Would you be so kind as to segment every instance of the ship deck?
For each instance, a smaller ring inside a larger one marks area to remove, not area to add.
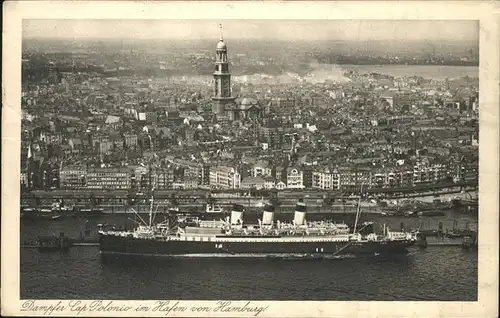
[[[350,242],[350,235],[340,235],[338,236],[172,236],[164,237],[164,239],[172,241],[185,241],[208,242],[248,242],[271,243],[280,242],[284,243],[291,242],[289,243],[304,242]],[[361,240],[365,242],[369,242],[369,240]]]

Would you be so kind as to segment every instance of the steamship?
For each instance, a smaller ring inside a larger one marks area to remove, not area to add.
[[[353,230],[351,231],[347,224],[328,221],[308,222],[306,218],[306,204],[300,200],[296,204],[293,221],[288,223],[274,220],[274,207],[268,204],[264,207],[262,217],[257,224],[247,224],[243,221],[244,207],[240,205],[233,205],[230,215],[220,220],[204,220],[188,215],[178,215],[174,218],[155,223],[154,200],[152,195],[148,223],[137,214],[141,222],[133,231],[117,231],[99,230],[100,255],[157,256],[184,257],[288,257],[311,258],[336,258],[363,255],[398,254],[407,252],[407,248],[416,243],[416,234],[401,232],[394,232],[385,226],[382,234],[375,233],[373,223],[369,222],[358,224],[360,210],[359,205]]]

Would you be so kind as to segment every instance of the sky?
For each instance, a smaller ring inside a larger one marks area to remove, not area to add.
[[[478,41],[479,35],[479,22],[470,20],[358,20],[186,20],[85,20],[69,19],[63,20],[32,19],[23,21],[23,38],[69,38],[162,39],[209,39],[218,38],[220,34],[219,24],[222,23],[224,38],[233,39],[261,39],[298,40],[409,40],[443,40]]]

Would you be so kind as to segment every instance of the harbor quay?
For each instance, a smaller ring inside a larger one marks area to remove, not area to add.
[[[353,205],[346,206],[336,205],[326,207],[321,205],[307,205],[308,213],[349,214],[355,214],[357,210],[357,207]],[[113,214],[128,214],[141,213],[148,213],[150,207],[146,204],[141,204],[139,205],[131,206],[109,205],[101,205],[100,208],[102,208],[104,213]],[[192,205],[180,205],[178,206],[180,213],[187,212],[201,213],[205,212],[205,206],[200,204],[198,205],[190,204]],[[277,207],[276,212],[281,213],[294,213],[295,204],[287,204],[285,205],[281,205]],[[363,208],[365,213],[381,213],[383,209],[375,205],[367,205]],[[210,212],[214,214],[220,213],[221,214],[227,213],[231,211],[232,204],[217,204],[221,208],[221,212]],[[262,211],[262,208],[253,206],[247,206],[243,205],[249,213],[258,213]],[[167,213],[169,210],[169,205],[158,205],[157,213]]]
[[[322,200],[330,199],[358,201],[359,193],[354,193],[322,190],[318,189],[304,189],[275,191],[271,190],[261,190],[251,191],[242,189],[238,190],[181,189],[154,190],[155,198],[161,200],[215,200],[219,202],[239,200],[254,200],[275,198],[279,200],[296,199],[300,198]],[[410,187],[386,188],[368,188],[363,193],[364,199],[397,199],[427,197],[443,197],[448,195],[465,194],[470,200],[477,196],[478,182],[459,182],[457,183],[427,184]],[[144,200],[148,194],[132,190],[100,189],[59,189],[49,190],[33,189],[33,190],[21,192],[21,200],[37,199],[42,200],[61,199],[81,201],[92,199],[101,200],[113,200],[117,203],[121,203],[128,199]]]
[[[403,195],[386,196],[383,200],[379,197],[369,196],[358,202],[357,198],[346,195],[342,196],[321,191],[287,191],[281,192],[276,196],[252,196],[235,193],[203,193],[199,191],[187,190],[171,192],[163,191],[155,194],[158,212],[167,212],[169,208],[176,207],[181,211],[187,211],[200,213],[204,212],[207,204],[212,204],[221,208],[223,212],[228,212],[233,204],[243,205],[248,211],[261,210],[264,205],[268,203],[274,204],[280,213],[293,212],[296,202],[300,199],[306,204],[310,213],[356,213],[358,203],[365,213],[381,213],[387,205],[394,205],[398,202],[415,201],[430,205],[437,200],[439,202],[449,202],[456,199],[472,202],[477,201],[477,191],[474,185],[445,188],[409,193]],[[35,200],[38,207],[50,207],[54,201],[62,202],[67,205],[83,208],[94,206],[102,209],[104,213],[114,213],[123,214],[147,211],[149,207],[148,200],[135,193],[134,200],[130,200],[130,193],[125,191],[109,191],[101,190],[83,191],[67,192],[62,190],[54,191],[34,191],[23,195],[21,204],[23,208],[31,206]]]
[[[322,199],[307,199],[301,199],[306,205],[309,213],[353,214],[357,213],[358,202],[352,199],[346,200],[343,204],[340,202],[329,205],[325,204]],[[457,199],[466,202],[471,202],[471,200],[477,200],[477,193],[471,192],[462,193],[460,192],[442,194],[437,196],[428,196],[408,197],[407,201],[413,200],[430,206],[436,200],[443,202],[449,202]],[[256,212],[260,212],[262,209],[263,202],[270,202],[270,200],[265,198],[254,198],[250,199],[224,199],[216,202],[224,211],[228,212],[233,204],[241,204],[249,211]],[[366,200],[359,203],[363,213],[372,214],[379,214],[386,210],[385,206],[373,201]],[[288,198],[282,200],[277,206],[277,212],[284,213],[293,213],[298,199],[296,198]],[[130,208],[122,205],[102,205],[103,213],[133,213]],[[181,211],[203,211],[205,207],[203,204],[179,204],[178,207]],[[149,205],[145,204],[140,204],[134,207],[138,213],[149,210]],[[171,205],[167,203],[163,204],[160,203],[158,210],[166,212]]]

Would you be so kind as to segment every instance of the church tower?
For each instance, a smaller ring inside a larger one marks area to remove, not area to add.
[[[220,41],[218,43],[216,47],[216,53],[215,70],[213,74],[214,78],[214,94],[212,98],[212,113],[221,115],[225,113],[226,105],[234,103],[236,97],[232,97],[231,88],[231,75],[229,71],[229,64],[228,60],[227,47],[223,40],[222,29],[222,25],[220,25],[221,33]]]

